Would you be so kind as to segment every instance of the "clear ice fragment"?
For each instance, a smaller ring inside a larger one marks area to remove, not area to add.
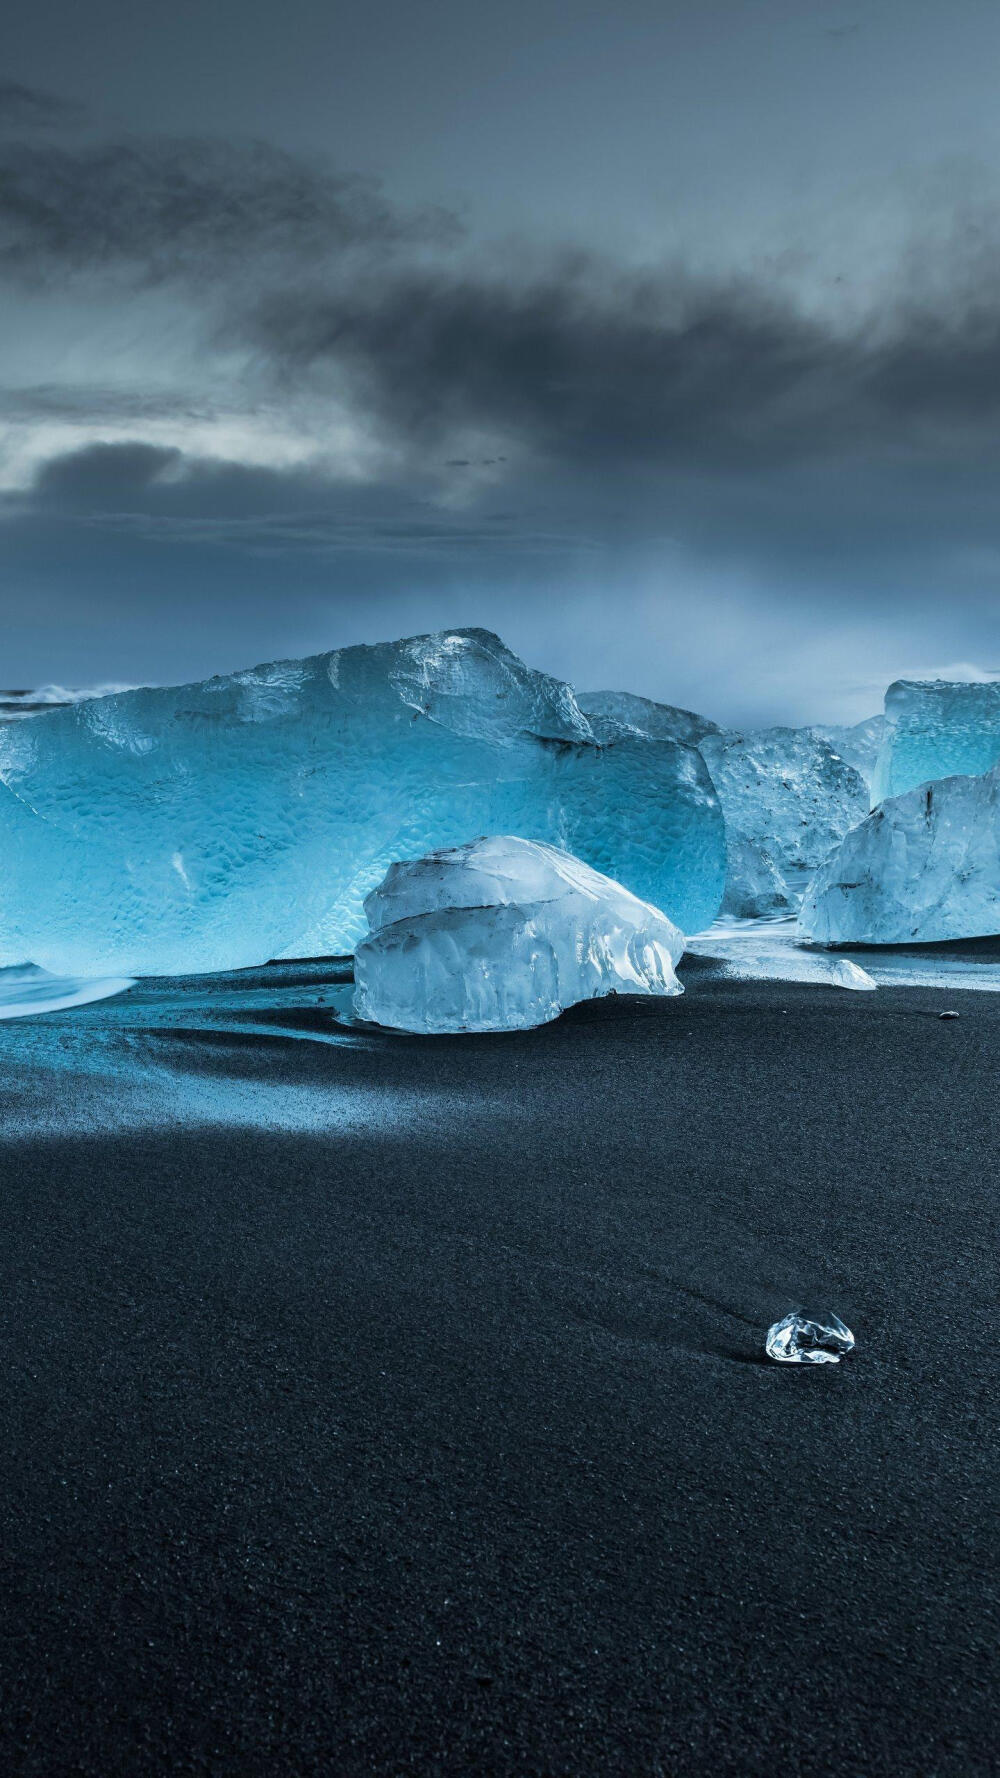
[[[683,992],[673,970],[684,949],[684,936],[662,913],[563,851],[513,836],[496,836],[394,865],[364,904],[372,930],[355,955],[355,1010],[359,1017],[390,1027],[423,1034],[511,1031],[543,1025],[577,1002],[615,993],[672,996]]]
[[[854,1335],[836,1315],[829,1313],[814,1317],[796,1309],[770,1327],[766,1341],[766,1354],[776,1362],[814,1364],[837,1363],[855,1348]]]

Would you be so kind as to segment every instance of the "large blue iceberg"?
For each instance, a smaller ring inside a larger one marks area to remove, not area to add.
[[[1000,682],[973,683],[937,681],[896,681],[887,690],[885,700],[885,726],[872,781],[871,796],[872,807],[930,781],[955,775],[980,776],[1000,761]]]
[[[235,968],[280,955],[346,953],[364,933],[363,899],[395,861],[491,833],[516,834],[566,849],[666,913],[683,930],[698,931],[715,917],[725,878],[725,835],[719,802],[700,752],[672,738],[654,739],[610,718],[593,727],[565,684],[529,669],[488,631],[466,630],[281,662],[183,687],[133,690],[0,727],[0,966],[29,961],[60,974],[167,974]]]

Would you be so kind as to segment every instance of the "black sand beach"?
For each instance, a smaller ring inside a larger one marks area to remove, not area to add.
[[[316,995],[267,1014],[141,1020],[129,1000],[1,1027],[4,1641],[0,1766],[14,1774],[494,1774],[972,1778],[997,1771],[1000,1589],[996,1565],[1000,995],[718,983],[693,974],[682,1000],[594,1004],[530,1036],[424,1041],[349,1033],[333,1044]],[[766,1325],[799,1300],[830,1304],[856,1331],[857,1355],[841,1367],[783,1368],[761,1358]]]

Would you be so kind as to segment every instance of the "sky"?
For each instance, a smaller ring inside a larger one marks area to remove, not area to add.
[[[896,676],[980,677],[1000,667],[1000,8],[981,0],[618,0],[614,8],[564,0],[399,0],[194,3],[155,10],[116,0],[34,0],[5,23],[0,96],[0,685],[176,682],[284,656],[466,624],[493,628],[528,661],[586,689],[625,688],[735,724],[857,720],[876,709]]]

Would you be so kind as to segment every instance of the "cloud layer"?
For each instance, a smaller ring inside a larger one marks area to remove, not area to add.
[[[8,327],[4,383],[8,614],[54,548],[96,562],[105,548],[110,586],[123,561],[149,590],[178,569],[151,572],[151,559],[186,551],[218,601],[220,625],[235,607],[240,561],[282,563],[313,587],[322,564],[334,606],[363,628],[380,585],[396,610],[406,587],[465,575],[477,620],[530,629],[545,587],[563,610],[585,609],[601,577],[639,622],[652,583],[669,606],[708,588],[780,623],[806,598],[823,624],[924,621],[945,582],[962,605],[965,649],[994,593],[1000,564],[1000,520],[994,495],[1000,416],[1000,311],[995,294],[1000,232],[987,206],[950,239],[948,264],[931,247],[901,265],[896,290],[862,314],[835,299],[808,302],[775,273],[707,278],[682,264],[628,266],[596,251],[477,243],[447,209],[400,207],[373,182],[264,143],[101,136],[75,108],[24,87],[0,86],[0,294],[43,363],[47,326],[63,374],[31,379]],[[676,696],[666,676],[636,688]],[[101,671],[136,676],[133,663],[106,662]]]

